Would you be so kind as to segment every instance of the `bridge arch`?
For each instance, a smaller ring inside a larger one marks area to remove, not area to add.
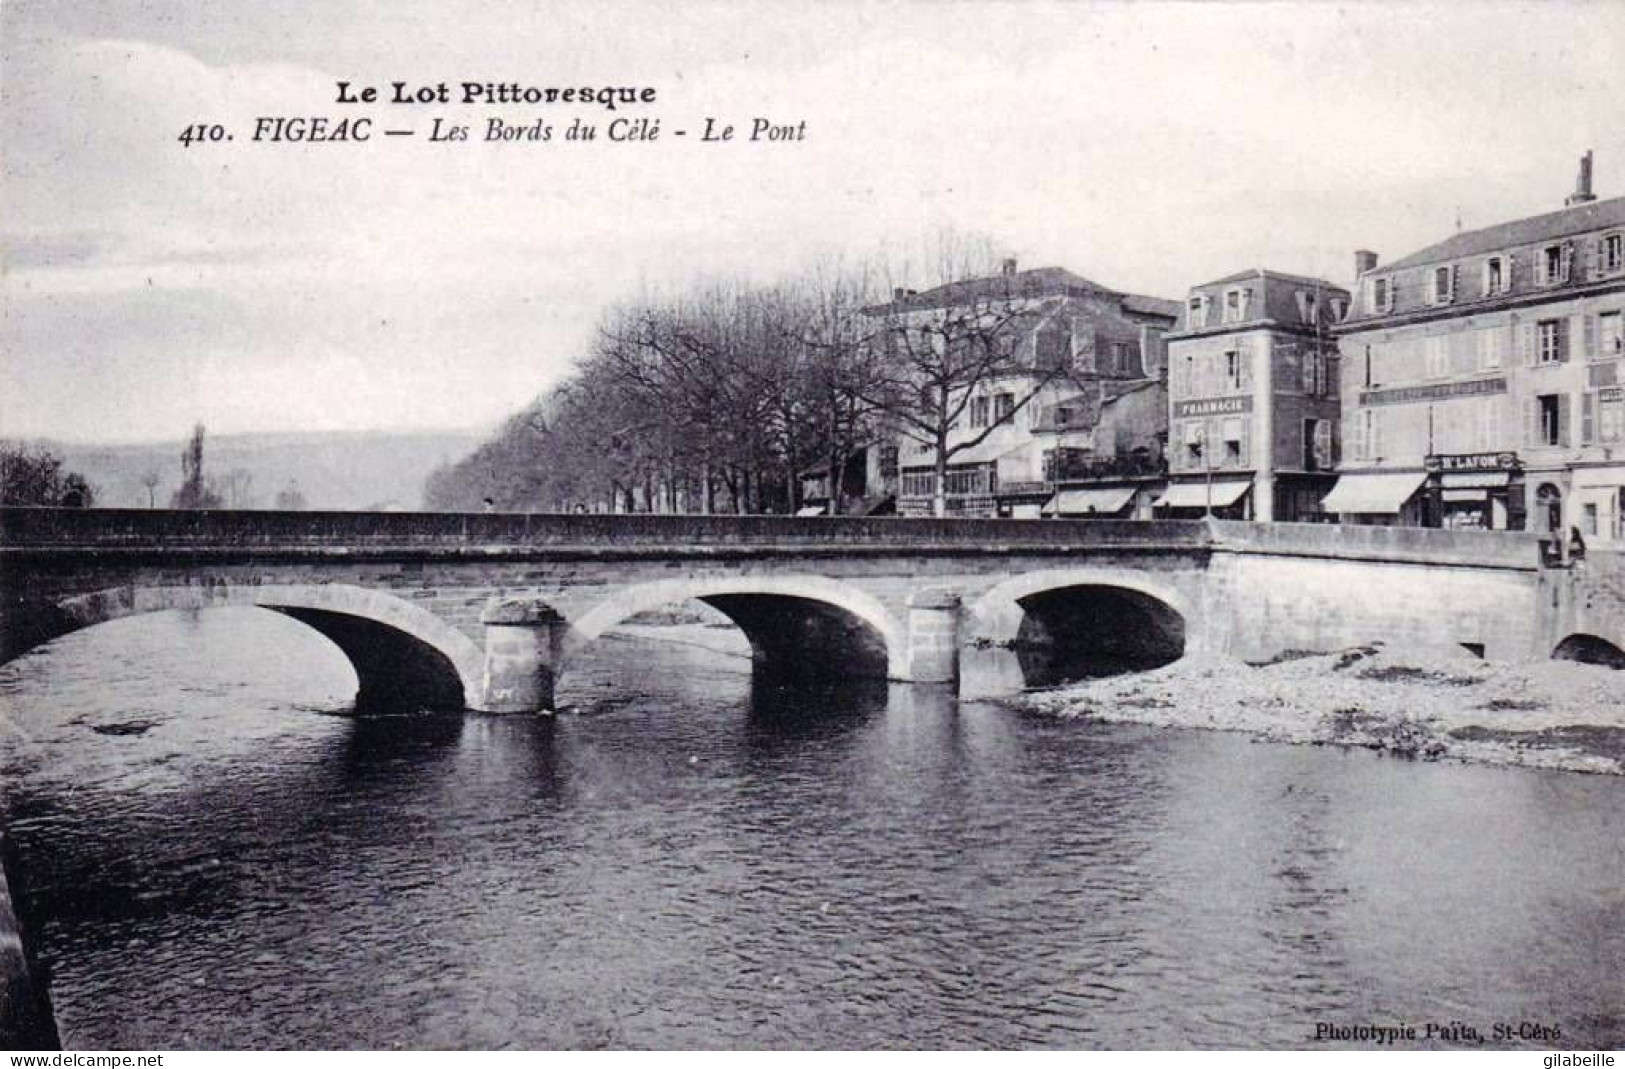
[[[1617,669],[1625,669],[1625,651],[1618,642],[1593,634],[1581,632],[1569,635],[1553,649],[1552,658],[1606,666]]]
[[[727,615],[749,639],[757,666],[769,669],[796,669],[823,663],[840,663],[843,673],[908,679],[907,634],[902,622],[877,598],[843,581],[808,575],[776,576],[738,576],[645,582],[617,591],[570,624],[561,647],[560,669],[585,646],[621,622],[641,612],[690,599],[702,601]]]
[[[296,585],[228,585],[219,583],[182,586],[124,586],[105,589],[63,600],[31,628],[21,648],[10,651],[11,657],[44,642],[94,625],[130,616],[160,611],[249,606],[271,610],[304,623],[337,645],[355,669],[359,682],[357,706],[411,701],[442,707],[475,708],[482,691],[483,652],[473,640],[430,612],[392,594],[344,584]]]
[[[1188,596],[1172,584],[1155,577],[1113,569],[1065,568],[1031,571],[996,585],[967,607],[962,633],[963,661],[961,687],[962,696],[983,696],[1061,680],[1086,660],[1098,666],[1111,662],[1129,670],[1155,667],[1180,658],[1194,641],[1195,607]]]

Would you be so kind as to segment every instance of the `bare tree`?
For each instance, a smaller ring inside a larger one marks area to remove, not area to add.
[[[999,426],[1027,407],[1049,385],[1070,372],[1064,360],[1042,365],[1021,345],[1021,336],[1038,313],[1039,302],[1023,290],[1021,277],[1010,270],[994,273],[985,243],[948,236],[940,238],[934,262],[941,284],[922,294],[894,286],[891,302],[869,310],[877,326],[871,334],[888,372],[870,385],[867,400],[883,412],[905,437],[930,448],[934,462],[933,513],[939,517],[947,515],[947,474],[953,458],[983,443]],[[1010,407],[987,421],[977,434],[955,435],[974,400],[996,384],[1009,386]]]
[[[140,482],[147,490],[149,499],[148,504],[149,509],[156,507],[156,489],[161,480],[161,474],[156,468],[145,470],[140,477]]]

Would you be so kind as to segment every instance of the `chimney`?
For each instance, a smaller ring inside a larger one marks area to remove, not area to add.
[[[907,295],[907,291],[902,287],[894,287],[893,292],[893,302],[901,302]]]
[[[1375,269],[1378,264],[1378,254],[1368,250],[1357,250],[1355,254],[1355,270],[1356,278]]]
[[[1596,197],[1592,191],[1593,152],[1588,149],[1581,158],[1575,191],[1565,199],[1565,207],[1570,207],[1595,201]]]
[[[1013,277],[1017,272],[1017,259],[1012,257],[1006,258],[1002,261],[1002,274],[1006,277]]]

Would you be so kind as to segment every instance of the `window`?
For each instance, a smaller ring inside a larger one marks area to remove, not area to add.
[[[922,497],[935,495],[935,473],[903,473],[901,477],[901,495],[906,496]]]
[[[1562,444],[1562,395],[1540,395],[1535,400],[1536,438],[1533,444],[1543,446],[1554,446]]]
[[[1122,342],[1112,342],[1109,348],[1111,370],[1118,374],[1127,374],[1130,370],[1131,363],[1129,346]]]
[[[1363,379],[1364,387],[1368,389],[1373,388],[1373,359],[1372,348],[1369,344],[1364,347],[1364,370]]]
[[[1499,256],[1493,256],[1484,261],[1483,269],[1482,292],[1484,297],[1492,297],[1506,292],[1506,264],[1504,258]]]
[[[1499,328],[1480,329],[1476,334],[1477,365],[1480,370],[1494,369],[1501,367],[1503,330]]]
[[[1582,529],[1585,535],[1597,536],[1599,532],[1599,513],[1598,504],[1587,502],[1582,505]]]
[[[1567,359],[1567,321],[1563,319],[1541,320],[1536,326],[1538,345],[1538,363],[1543,364],[1560,363]]]
[[[1317,294],[1311,291],[1298,290],[1295,294],[1301,323],[1312,324],[1316,323],[1318,314],[1318,307]]]
[[[1303,450],[1302,463],[1304,471],[1328,471],[1334,467],[1333,444],[1334,430],[1332,421],[1319,419],[1304,419],[1303,424]]]
[[[1224,461],[1225,465],[1236,466],[1245,463],[1245,454],[1243,446],[1243,420],[1234,418],[1223,420]]]
[[[1186,329],[1195,329],[1207,326],[1210,306],[1208,296],[1204,294],[1199,294],[1190,298],[1189,305],[1189,322]]]
[[[1372,280],[1371,300],[1372,300],[1372,312],[1381,313],[1391,311],[1393,307],[1394,289],[1390,278],[1379,278]]]
[[[1447,265],[1434,268],[1431,292],[1432,303],[1437,304],[1451,303],[1454,295],[1454,268]]]
[[[989,399],[985,396],[972,397],[970,404],[970,427],[975,428],[982,428],[988,426],[989,412]]]
[[[1616,273],[1625,268],[1625,233],[1617,232],[1602,236],[1597,245],[1596,273],[1600,275]]]
[[[1231,390],[1238,389],[1241,381],[1241,363],[1239,350],[1229,350],[1224,353],[1225,365],[1225,388]]]
[[[1554,244],[1542,248],[1536,262],[1536,282],[1542,285],[1557,285],[1569,281],[1572,245],[1566,244]]]
[[[1233,288],[1225,292],[1223,314],[1223,323],[1235,323],[1244,321],[1247,316],[1247,309],[1251,291],[1245,288]]]
[[[1381,460],[1381,422],[1379,418],[1379,413],[1374,410],[1368,409],[1361,413],[1362,417],[1362,430],[1361,443],[1364,448],[1364,457],[1369,460]]]
[[[1595,355],[1602,359],[1614,358],[1625,354],[1625,315],[1620,311],[1600,313],[1597,317],[1597,344]]]
[[[1205,439],[1205,427],[1203,421],[1187,421],[1184,426],[1185,461],[1187,466],[1193,468],[1202,466],[1203,462]]]
[[[1603,443],[1612,443],[1625,442],[1625,389],[1612,388],[1599,391],[1596,395],[1595,407],[1596,415],[1596,440]]]
[[[1043,370],[1064,370],[1070,359],[1070,334],[1061,330],[1043,330],[1036,335],[1035,345],[1036,365]]]
[[[999,393],[994,396],[994,417],[997,423],[1001,424],[1010,422],[1014,409],[1014,396],[1010,393]]]

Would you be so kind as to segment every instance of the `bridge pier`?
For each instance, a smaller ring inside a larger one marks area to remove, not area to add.
[[[957,594],[940,588],[928,588],[911,594],[907,600],[908,618],[908,680],[917,683],[950,683],[959,679],[959,621],[961,600]]]
[[[480,711],[501,713],[550,711],[554,706],[554,684],[567,623],[551,606],[533,599],[492,599],[481,615],[485,638],[485,657]]]

